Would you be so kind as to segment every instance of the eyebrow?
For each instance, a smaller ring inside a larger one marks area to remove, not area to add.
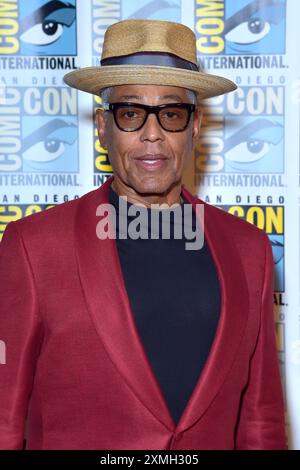
[[[180,101],[180,102],[184,99],[178,95],[170,94],[168,95],[159,96],[158,99],[159,101],[164,100],[169,100]],[[145,101],[145,98],[141,96],[133,95],[123,95],[118,98],[121,100],[127,101],[128,100],[136,100]]]
[[[166,99],[173,100],[182,101],[183,98],[178,95],[170,94],[171,95],[167,95],[159,96],[158,99],[161,100],[168,100]]]

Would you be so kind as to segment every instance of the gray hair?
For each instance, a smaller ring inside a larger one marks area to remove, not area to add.
[[[101,90],[100,89],[99,95],[101,99],[103,104],[108,104],[109,102],[110,96],[112,92],[113,88],[114,87],[108,87]],[[197,104],[197,94],[195,91],[187,89],[189,100],[190,98],[191,103],[196,104]]]
[[[110,96],[112,92],[113,88],[114,87],[106,87],[108,88],[101,89],[99,93],[100,99],[101,97],[102,104],[108,104],[109,102]]]

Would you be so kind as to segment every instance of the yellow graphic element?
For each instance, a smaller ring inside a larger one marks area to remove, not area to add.
[[[203,54],[218,54],[224,51],[225,45],[222,34],[224,30],[224,0],[215,1],[211,0],[196,0],[196,32],[201,35],[196,42],[198,51]]]
[[[9,205],[11,206],[0,206],[0,237],[2,238],[3,233],[7,224],[12,221],[15,221],[19,219],[23,216],[21,208],[17,206],[13,206]],[[9,214],[6,213],[8,212]]]
[[[107,159],[107,155],[99,155],[95,160],[95,166],[99,171],[104,172],[112,173],[113,170]]]
[[[55,207],[55,205],[50,205],[45,208],[42,207],[38,205],[30,205],[26,207],[24,214],[24,216],[26,216],[43,211],[44,209],[48,209],[52,207]]]
[[[96,127],[94,130],[94,138],[95,136],[94,145],[95,153],[97,154],[95,158],[95,168],[99,171],[107,173],[112,173],[113,170],[111,164],[109,163],[107,151],[102,147],[98,137],[98,132]],[[98,105],[101,105],[101,101],[100,97],[96,96],[95,95],[94,100]]]
[[[263,207],[253,206],[231,206],[228,210],[228,212],[244,219],[248,222],[254,225],[263,230],[268,234],[283,234],[283,206],[267,206]]]
[[[4,0],[0,2],[0,54],[16,54],[19,50],[19,40],[17,34],[19,30],[18,17],[18,0]]]
[[[6,206],[0,206],[0,242],[1,240],[7,224],[11,222],[15,221],[29,215],[49,209],[52,207],[55,207],[55,205],[49,205],[45,207],[38,205],[25,205],[21,206],[11,205]]]
[[[102,104],[102,100],[101,100],[100,96],[96,95],[94,95],[94,101],[97,105],[101,105]]]

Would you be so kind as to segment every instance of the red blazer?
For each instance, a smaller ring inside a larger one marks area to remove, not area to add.
[[[77,199],[8,224],[0,248],[0,339],[6,344],[6,364],[0,364],[0,449],[20,449],[26,428],[27,449],[285,449],[284,408],[275,341],[273,310],[273,261],[271,247],[266,234],[256,227],[194,197],[182,185],[182,194],[191,203],[203,203],[205,208],[205,232],[221,282],[222,298],[220,321],[208,359],[178,424],[174,424],[161,390],[145,353],[135,325],[124,282],[114,239],[99,240],[96,235],[96,209],[99,203],[109,202],[108,189],[114,177],[110,177],[101,187]]]

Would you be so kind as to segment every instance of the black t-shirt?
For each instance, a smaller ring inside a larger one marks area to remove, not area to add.
[[[187,251],[185,243],[192,239],[176,239],[174,227],[177,222],[175,216],[170,218],[170,238],[163,238],[163,223],[158,224],[158,239],[151,239],[154,227],[153,218],[151,226],[151,211],[163,212],[151,208],[143,209],[143,214],[148,216],[148,224],[141,228],[144,234],[148,232],[148,239],[119,238],[119,234],[133,222],[137,215],[125,217],[122,207],[134,209],[138,205],[125,202],[119,207],[119,196],[110,185],[109,198],[116,211],[116,242],[127,292],[137,329],[153,371],[159,384],[173,419],[177,423],[188,401],[206,361],[214,338],[220,312],[221,300],[220,286],[215,266],[204,237],[204,246],[200,249]],[[192,228],[196,230],[196,218],[193,210]],[[183,211],[183,204],[190,204],[184,200],[176,210]],[[119,224],[119,217],[123,218],[123,224]]]

